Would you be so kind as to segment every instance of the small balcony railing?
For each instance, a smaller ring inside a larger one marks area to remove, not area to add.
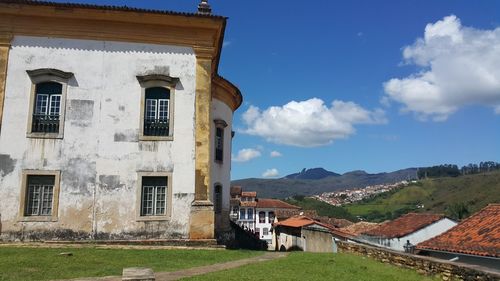
[[[160,119],[150,118],[145,118],[144,123],[144,135],[149,136],[168,136],[169,134],[169,119],[164,118]]]
[[[60,115],[33,114],[32,127],[32,132],[41,133],[59,133]]]

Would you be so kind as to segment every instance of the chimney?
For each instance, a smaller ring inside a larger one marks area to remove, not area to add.
[[[205,15],[210,15],[211,13],[211,8],[208,2],[208,0],[201,0],[201,1],[198,6],[198,14]]]

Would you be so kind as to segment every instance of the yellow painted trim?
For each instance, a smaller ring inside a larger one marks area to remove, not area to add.
[[[212,82],[212,92],[213,98],[217,99],[223,102],[231,108],[233,112],[237,110],[242,103],[243,98],[239,89],[234,85],[224,78],[219,76],[215,76]]]
[[[195,201],[201,201],[208,200],[210,191],[211,181],[211,149],[210,145],[211,141],[211,80],[212,61],[209,59],[201,57],[197,57],[196,68],[196,81],[195,104]]]
[[[7,73],[8,59],[10,47],[11,39],[12,41],[12,36],[7,35],[5,36],[0,36],[0,130],[1,132],[3,112],[5,96],[6,83]]]
[[[123,11],[83,8],[76,7],[72,8],[63,8],[51,6],[39,6],[26,4],[0,3],[0,37],[17,35],[96,40],[103,40],[185,46],[189,46],[195,49],[204,50],[205,54],[213,59],[218,59],[218,53],[222,43],[220,41],[225,24],[226,18],[209,18],[150,13],[137,11]]]

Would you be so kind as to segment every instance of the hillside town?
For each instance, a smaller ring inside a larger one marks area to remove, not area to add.
[[[353,203],[365,199],[369,198],[375,195],[391,191],[400,188],[407,186],[410,183],[414,183],[417,181],[404,181],[388,184],[383,184],[367,186],[362,188],[353,188],[340,191],[332,192],[327,192],[317,195],[311,196],[320,201],[336,206],[341,206],[345,204]]]
[[[406,124],[396,126],[397,135],[366,132],[362,127],[391,126],[390,118],[413,123],[394,114],[412,113],[421,122],[444,122],[466,105],[491,107],[500,115],[499,76],[487,67],[500,64],[500,29],[464,27],[454,14],[428,22],[428,14],[398,6],[401,12],[411,10],[412,21],[425,17],[427,26],[418,20],[420,37],[403,50],[404,64],[375,51],[399,50],[409,39],[390,43],[388,26],[360,14],[366,10],[400,26],[404,17],[380,7],[360,9],[358,3],[307,3],[212,1],[68,1],[0,0],[0,281],[79,281],[249,280],[340,280],[407,281],[500,280],[500,164],[490,160],[467,166],[447,165],[417,168],[417,164],[435,162],[437,140],[424,148],[396,143],[408,137]],[[379,83],[393,74],[381,67],[379,57],[393,65],[414,64],[427,70]],[[322,161],[343,171],[362,163],[373,168],[339,174],[318,167],[283,177],[283,172]],[[358,94],[364,105],[344,99],[358,92],[378,92],[382,84],[384,95],[370,100]],[[438,87],[451,71],[442,77],[441,61],[458,71],[468,70]],[[341,76],[352,68],[366,82],[354,81],[355,86],[331,87],[355,79]],[[450,60],[456,55],[469,56],[479,45],[481,54],[461,60],[467,67]],[[470,75],[488,86],[482,87],[459,84]],[[447,131],[439,125],[425,123],[419,130]],[[479,19],[499,24],[485,12],[499,10],[483,8]],[[381,40],[368,59],[363,53],[374,40]],[[470,101],[463,89],[472,89],[481,102]],[[363,76],[358,60],[364,65],[377,65]],[[496,153],[491,147],[488,152],[466,157],[477,158]],[[367,88],[379,73],[376,89]],[[272,104],[286,98],[289,102],[281,106]],[[414,167],[387,173],[384,169]],[[349,137],[363,139],[350,146]],[[460,128],[460,138],[471,137]],[[418,4],[425,11],[431,2]],[[368,29],[376,24],[383,32]],[[486,59],[479,67],[471,62]],[[427,102],[443,102],[425,108]],[[357,211],[379,216],[361,216]],[[348,67],[334,68],[343,61]],[[389,105],[403,106],[398,112]],[[390,160],[388,150],[399,162]],[[495,137],[484,137],[496,144]]]

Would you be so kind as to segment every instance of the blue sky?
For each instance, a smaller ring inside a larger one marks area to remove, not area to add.
[[[235,137],[233,141],[233,152],[232,179],[269,176],[280,177],[306,168],[321,167],[340,173],[355,170],[382,172],[405,168],[448,163],[463,164],[488,160],[500,162],[500,28],[500,1],[417,0],[411,1],[257,1],[211,0],[213,13],[229,17],[219,73],[239,86],[244,96],[244,103],[234,116]],[[107,4],[182,11],[195,11],[198,0],[149,1],[77,1],[87,3]],[[279,152],[280,157],[271,157],[271,151]]]

